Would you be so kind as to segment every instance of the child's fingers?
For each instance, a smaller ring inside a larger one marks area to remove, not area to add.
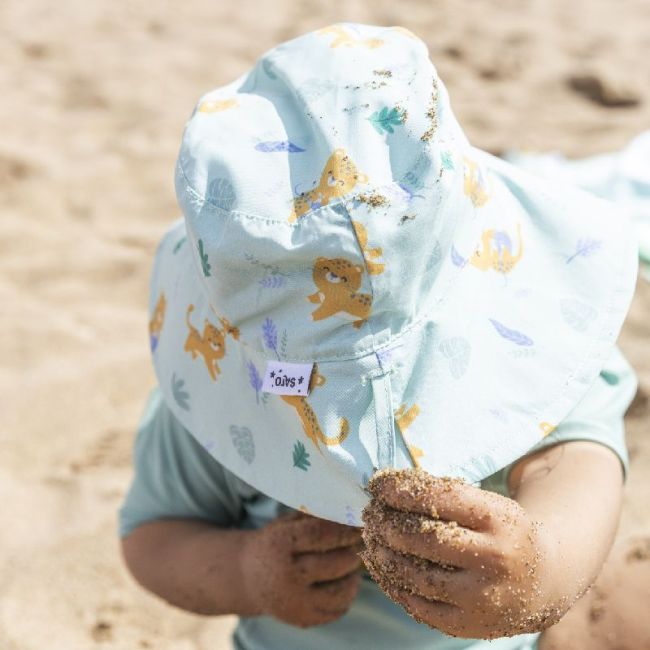
[[[291,546],[293,553],[321,552],[353,546],[360,542],[360,529],[312,517],[299,518],[287,522],[287,531],[290,535]]]
[[[415,620],[447,633],[453,631],[454,636],[463,636],[462,632],[465,627],[463,610],[457,606],[442,602],[432,601],[413,594],[406,590],[392,587],[388,593],[391,598],[403,606],[406,610]]]
[[[473,574],[465,570],[450,570],[429,562],[415,559],[396,552],[384,546],[376,545],[371,551],[367,551],[364,555],[364,560],[372,572],[379,574],[372,576],[381,584],[387,582],[401,588],[406,588],[428,600],[443,602],[454,605],[460,605],[476,587],[476,579]]]
[[[489,529],[492,518],[493,499],[490,494],[457,479],[435,478],[422,470],[411,469],[398,471],[380,472],[374,475],[367,486],[374,498],[395,509],[426,515],[433,518],[456,522],[462,526],[478,530]]]
[[[343,613],[355,597],[358,591],[361,579],[361,575],[356,572],[347,576],[334,581],[330,581],[313,585],[309,589],[315,600],[315,606],[335,610],[343,608]]]
[[[376,502],[371,502],[364,511],[364,541],[371,546],[374,540],[399,552],[417,556],[441,565],[462,568],[476,568],[484,562],[483,557],[486,553],[489,541],[484,534],[446,522],[433,520],[420,515],[413,515],[387,508]]]
[[[356,552],[348,548],[343,548],[326,552],[302,554],[294,557],[294,565],[300,577],[307,583],[324,582],[339,579],[359,569],[360,565],[360,560]]]

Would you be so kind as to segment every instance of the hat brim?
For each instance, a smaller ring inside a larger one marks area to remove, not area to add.
[[[253,487],[287,505],[327,519],[358,526],[367,497],[363,488],[374,471],[386,466],[407,467],[416,464],[437,476],[459,476],[475,483],[517,459],[562,421],[590,388],[611,352],[632,297],[637,269],[636,244],[630,231],[607,203],[571,188],[562,188],[562,202],[554,202],[547,183],[475,149],[473,153],[490,173],[491,199],[476,216],[501,236],[501,247],[515,260],[524,247],[528,271],[525,283],[516,275],[494,268],[480,258],[480,237],[472,250],[454,250],[444,264],[458,267],[445,301],[372,353],[356,358],[319,362],[316,371],[322,379],[309,396],[299,401],[261,392],[261,378],[270,355],[238,339],[223,326],[216,372],[198,347],[188,344],[192,324],[200,338],[205,322],[222,327],[206,296],[182,221],[171,227],[158,250],[152,282],[152,314],[164,293],[165,303],[151,337],[155,369],[166,402],[181,423],[215,459]],[[588,221],[592,251],[583,234]]]

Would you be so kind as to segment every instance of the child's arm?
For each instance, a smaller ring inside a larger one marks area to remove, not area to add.
[[[365,515],[366,565],[385,591],[419,620],[454,636],[492,638],[542,630],[556,622],[594,581],[611,546],[619,518],[622,490],[621,460],[605,446],[590,442],[570,442],[548,448],[520,461],[511,473],[510,486],[516,501],[455,481],[426,478],[422,474],[409,472],[405,483],[393,474],[380,475],[370,485],[374,498]]]
[[[268,614],[294,625],[304,627],[330,622],[343,615],[356,595],[360,579],[358,553],[360,540],[358,529],[302,515],[283,517],[258,530],[223,529],[199,520],[185,519],[170,519],[148,522],[140,526],[123,539],[122,547],[125,560],[132,574],[141,585],[170,603],[186,610],[205,615],[236,614],[242,616]]]

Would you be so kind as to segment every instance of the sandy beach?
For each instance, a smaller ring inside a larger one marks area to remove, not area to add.
[[[574,158],[617,149],[650,125],[650,59],[642,54],[650,49],[650,4],[644,0],[486,0],[480,3],[469,0],[348,2],[339,10],[337,4],[302,0],[263,0],[161,2],[6,0],[0,4],[0,269],[0,297],[3,307],[0,347],[0,488],[4,524],[0,529],[0,649],[5,650],[136,650],[213,650],[224,647],[232,619],[204,619],[175,610],[140,590],[120,562],[115,516],[129,482],[135,427],[154,378],[149,359],[146,311],[150,266],[155,245],[168,224],[178,216],[173,187],[173,169],[183,126],[200,94],[237,77],[272,45],[312,29],[346,20],[408,27],[427,42],[432,58],[449,89],[456,114],[473,144],[498,154],[507,150],[558,150]],[[620,535],[650,534],[650,406],[650,283],[641,281],[620,344],[639,374],[641,390],[628,415],[628,441],[632,462]]]

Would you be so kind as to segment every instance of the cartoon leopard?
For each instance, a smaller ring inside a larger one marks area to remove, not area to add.
[[[342,258],[331,259],[320,257],[315,262],[313,269],[313,280],[319,290],[306,298],[311,302],[320,305],[312,314],[312,319],[316,321],[325,319],[335,315],[352,320],[355,328],[360,328],[367,320],[371,311],[372,295],[358,292],[362,282],[363,266],[351,262]]]
[[[149,323],[150,346],[152,353],[156,349],[164,322],[166,307],[166,297],[162,291],[157,302],[151,319]]]
[[[287,403],[295,408],[302,423],[304,431],[307,436],[314,444],[322,455],[319,443],[329,446],[341,444],[349,434],[349,424],[346,418],[340,418],[340,427],[338,435],[330,437],[326,436],[321,429],[316,415],[304,396],[290,395],[284,395],[280,397]],[[317,386],[322,386],[326,380],[318,371],[318,367],[315,363],[309,383],[310,394]]]
[[[342,197],[353,189],[359,184],[364,184],[368,182],[368,177],[364,174],[360,173],[344,149],[340,148],[334,151],[329,158],[324,168],[318,185],[308,192],[304,192],[294,198],[294,206],[293,211],[289,217],[289,222],[294,222],[310,210],[329,204],[332,200]]]
[[[490,229],[483,231],[481,239],[481,247],[476,250],[469,261],[472,266],[482,271],[494,270],[507,275],[519,262],[523,258],[524,248],[521,231],[521,224],[517,224],[517,231],[518,246],[516,255],[510,235],[506,232]]]
[[[360,246],[366,261],[366,267],[370,275],[375,275],[383,273],[385,266],[384,264],[373,261],[378,257],[382,256],[382,248],[368,248],[368,234],[366,228],[360,222],[352,221],[352,225],[354,229]]]
[[[226,350],[225,343],[226,335],[232,336],[235,340],[239,339],[239,329],[234,327],[224,318],[219,319],[223,329],[219,329],[206,318],[204,322],[204,329],[202,334],[193,326],[190,320],[190,315],[194,309],[194,305],[189,304],[186,315],[186,322],[189,329],[189,333],[183,351],[192,353],[192,358],[196,359],[198,355],[202,356],[212,380],[216,381],[218,375],[221,371],[217,361],[224,357]]]

